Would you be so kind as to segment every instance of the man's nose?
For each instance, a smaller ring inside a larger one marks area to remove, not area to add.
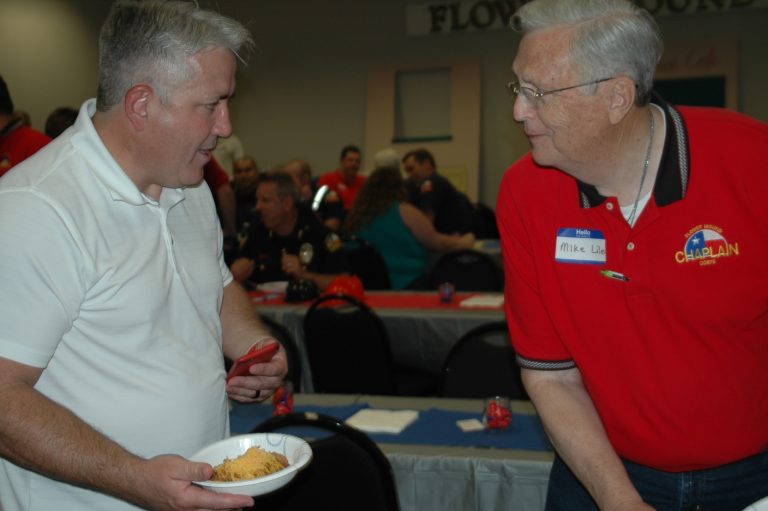
[[[515,98],[513,106],[513,116],[516,122],[523,122],[533,117],[536,112],[530,100],[526,98],[522,93]]]

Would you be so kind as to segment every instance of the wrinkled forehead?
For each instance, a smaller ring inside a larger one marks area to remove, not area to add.
[[[558,83],[568,78],[575,72],[572,60],[571,43],[574,28],[561,25],[533,31],[523,36],[516,55],[512,65],[512,71],[521,82],[542,86]]]

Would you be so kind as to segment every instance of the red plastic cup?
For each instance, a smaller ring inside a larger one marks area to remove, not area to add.
[[[494,396],[485,399],[485,404],[483,418],[483,424],[487,430],[506,430],[511,425],[512,419],[512,415],[509,398],[504,396]]]

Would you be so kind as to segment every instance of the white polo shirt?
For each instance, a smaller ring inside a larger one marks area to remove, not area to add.
[[[35,388],[138,456],[149,457],[163,453],[188,455],[228,434],[228,418],[222,358],[220,312],[224,286],[233,279],[222,258],[220,230],[211,194],[206,184],[182,189],[163,189],[159,203],[143,195],[113,159],[95,131],[90,118],[95,111],[95,99],[85,103],[73,128],[0,179],[0,356],[45,369]],[[0,509],[7,511],[136,509],[110,497],[50,480],[0,459]]]

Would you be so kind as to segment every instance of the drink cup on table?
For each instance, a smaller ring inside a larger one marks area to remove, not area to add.
[[[443,303],[451,303],[453,300],[455,292],[455,288],[454,284],[449,282],[441,283],[438,288],[440,300]]]
[[[509,398],[505,396],[494,396],[485,399],[484,404],[483,424],[487,430],[507,430],[512,421],[512,415]]]

